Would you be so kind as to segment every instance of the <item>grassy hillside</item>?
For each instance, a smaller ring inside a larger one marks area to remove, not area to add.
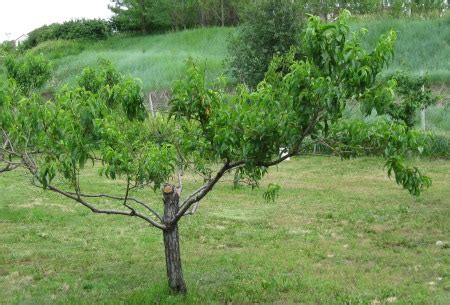
[[[382,19],[360,19],[353,22],[352,27],[355,29],[363,27],[368,29],[369,33],[365,37],[366,45],[373,46],[379,36],[394,28],[398,33],[398,39],[395,52],[395,57],[393,62],[388,68],[387,73],[392,73],[399,69],[407,71],[413,75],[419,76],[423,73],[428,73],[432,81],[439,83],[450,83],[450,14],[442,18],[428,20],[414,19],[415,18],[401,19],[386,18]]]
[[[84,66],[94,64],[98,58],[110,59],[120,70],[142,80],[145,91],[170,87],[174,80],[180,78],[184,65],[184,61],[190,56],[200,59],[211,77],[219,75],[224,72],[223,61],[227,53],[227,36],[235,30],[231,28],[204,28],[160,35],[141,37],[115,37],[108,40],[94,43],[79,43],[59,41],[45,43],[35,48],[32,52],[46,54],[55,61],[56,69],[54,84],[60,85],[64,83],[73,81],[74,75],[78,74]],[[373,46],[379,36],[392,28],[399,32],[395,60],[386,72],[390,73],[398,69],[402,69],[416,75],[428,72],[433,81],[441,83],[450,82],[450,15],[444,18],[428,20],[408,19],[374,19],[370,18],[362,19],[355,19],[352,23],[353,30],[362,27],[368,28],[369,32],[365,39],[367,46]]]
[[[171,297],[166,288],[165,265],[161,232],[138,220],[119,216],[96,215],[73,202],[31,186],[28,177],[14,171],[0,177],[0,280],[0,304],[243,304],[447,304],[450,297],[450,221],[450,163],[445,161],[422,162],[420,166],[433,178],[433,186],[419,198],[414,198],[387,178],[382,159],[366,158],[342,162],[338,158],[308,157],[285,162],[263,180],[262,187],[275,182],[283,186],[276,203],[265,203],[262,197],[263,189],[244,188],[233,191],[231,175],[201,202],[197,215],[181,220],[181,251],[189,294],[185,297]],[[96,170],[87,169],[91,174],[81,187],[88,193],[123,192],[116,180],[104,185],[98,183]],[[154,203],[158,209],[162,208],[160,194],[140,190],[138,196]],[[194,189],[201,181],[186,176],[183,184],[185,195]]]
[[[122,72],[141,79],[145,91],[170,87],[175,79],[179,79],[183,70],[185,60],[190,57],[198,58],[207,71],[214,77],[220,75],[223,71],[223,61],[226,53],[227,45],[226,40],[229,33],[234,30],[230,28],[205,28],[173,33],[143,37],[115,37],[108,40],[89,44],[59,41],[45,43],[35,48],[30,52],[47,54],[56,63],[56,70],[53,84],[60,85],[74,80],[74,76],[80,73],[83,67],[94,64],[99,57],[111,60],[118,68]]]

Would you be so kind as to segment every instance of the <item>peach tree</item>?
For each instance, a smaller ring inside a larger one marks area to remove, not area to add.
[[[36,93],[23,93],[13,79],[2,87],[0,96],[1,162],[7,166],[22,166],[29,172],[35,185],[68,198],[96,213],[138,218],[161,231],[164,239],[167,274],[170,289],[177,294],[187,292],[182,272],[178,230],[178,223],[184,216],[194,214],[200,202],[226,174],[233,170],[239,170],[241,178],[256,186],[270,168],[287,159],[307,152],[313,144],[326,145],[333,152],[345,158],[361,155],[383,155],[389,176],[394,176],[397,183],[416,196],[432,182],[417,168],[409,165],[411,157],[422,153],[424,144],[421,134],[395,118],[387,115],[370,120],[344,119],[344,112],[350,103],[359,103],[369,114],[374,109],[392,109],[400,102],[396,95],[397,80],[380,81],[378,76],[393,56],[396,33],[392,31],[381,37],[374,50],[366,51],[360,43],[364,30],[351,34],[347,23],[348,13],[344,12],[335,23],[323,23],[318,17],[310,17],[302,36],[301,52],[293,51],[286,55],[274,59],[263,81],[252,92],[241,85],[231,94],[226,89],[226,83],[221,79],[210,83],[194,61],[190,61],[184,79],[175,83],[169,116],[149,117],[144,107],[139,84],[136,80],[121,75],[108,62],[102,61],[98,68],[85,68],[75,87],[66,87],[50,100],[44,100]],[[85,192],[81,183],[85,178],[85,167],[94,165],[100,170],[99,182],[110,178],[123,184],[123,194],[119,196],[110,194]],[[155,204],[132,196],[134,189],[147,187],[162,191],[164,211],[159,213]],[[202,176],[204,183],[193,192],[183,197],[181,172],[187,169]],[[97,204],[99,198],[109,200],[107,205]],[[167,182],[178,178],[177,186]],[[305,55],[298,59],[297,53]]]

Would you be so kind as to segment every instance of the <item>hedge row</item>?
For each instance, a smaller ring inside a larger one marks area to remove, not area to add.
[[[110,22],[99,19],[79,19],[65,22],[61,24],[57,23],[43,26],[34,30],[28,34],[28,38],[19,46],[25,50],[32,48],[45,41],[62,39],[69,40],[77,39],[98,40],[107,38],[112,33]]]

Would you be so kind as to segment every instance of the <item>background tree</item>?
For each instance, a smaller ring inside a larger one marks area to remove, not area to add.
[[[372,102],[389,104],[393,102],[395,81],[383,86],[376,82],[378,75],[391,58],[396,34],[391,32],[381,38],[374,50],[366,51],[360,44],[361,33],[350,33],[345,12],[334,24],[324,24],[318,17],[311,17],[303,35],[301,54],[305,54],[304,59],[296,59],[294,51],[273,61],[263,81],[252,92],[240,85],[235,94],[226,93],[224,80],[207,83],[203,72],[191,61],[185,78],[176,84],[170,112],[170,119],[162,117],[150,118],[146,115],[138,84],[135,80],[121,76],[108,62],[101,62],[100,67],[85,70],[75,88],[66,88],[52,100],[44,102],[39,96],[28,97],[12,94],[14,86],[9,86],[0,97],[0,117],[2,138],[9,144],[1,148],[6,157],[2,161],[20,163],[32,176],[32,183],[75,201],[96,213],[140,218],[163,232],[168,281],[173,293],[185,293],[186,287],[182,273],[177,223],[185,216],[194,214],[200,202],[229,171],[239,169],[247,182],[257,185],[271,166],[275,166],[289,157],[301,155],[311,143],[326,143],[343,157],[357,156],[363,152],[384,155],[389,175],[395,176],[396,181],[412,194],[417,196],[431,181],[416,168],[408,165],[406,157],[420,154],[422,144],[418,137],[419,133],[385,117],[370,124],[362,120],[356,123],[341,119],[348,101]],[[104,179],[116,179],[123,183],[123,195],[83,193],[84,167],[92,165],[97,168]],[[135,190],[149,186],[156,191],[161,188],[164,207],[162,214],[154,205],[131,196]],[[204,177],[204,184],[180,201],[182,193],[182,171],[187,169]],[[169,183],[172,177],[178,180],[178,186]],[[107,200],[99,205],[100,198]]]
[[[158,31],[184,29],[202,26],[223,26],[236,25],[239,20],[239,10],[247,5],[251,1],[247,0],[242,1],[232,0],[128,0],[112,0],[111,10],[114,14],[112,21],[117,30],[123,32],[140,32],[144,34]]]
[[[447,7],[441,0],[392,0],[388,1],[376,0],[283,0],[279,1],[267,0],[111,0],[110,10],[115,14],[111,19],[115,29],[120,32],[139,32],[146,34],[162,31],[183,29],[207,26],[233,26],[244,23],[256,16],[262,16],[255,7],[263,8],[269,2],[273,2],[273,8],[280,10],[282,8],[276,8],[277,4],[282,7],[287,4],[299,8],[305,13],[317,15],[326,20],[333,20],[343,8],[355,14],[374,14],[387,13],[394,16],[411,15],[424,15],[440,13]],[[45,37],[47,31],[41,33]],[[271,26],[268,22],[264,26]]]
[[[5,41],[1,43],[0,44],[0,63],[4,64],[3,63],[3,58],[15,53],[14,42],[15,41]]]
[[[153,31],[164,29],[164,27],[161,23],[168,23],[167,6],[166,1],[154,0],[112,0],[113,5],[108,6],[115,15],[111,19],[113,25],[118,31],[125,32],[135,32],[139,31],[144,35]]]
[[[230,37],[229,45],[228,49],[229,53],[228,63],[230,71],[234,77],[251,88],[254,88],[263,78],[274,55],[279,54],[285,54],[289,51],[290,47],[298,43],[299,35],[301,28],[301,15],[298,5],[289,0],[277,1],[273,0],[259,2],[246,12],[245,20],[241,25],[236,33]]]

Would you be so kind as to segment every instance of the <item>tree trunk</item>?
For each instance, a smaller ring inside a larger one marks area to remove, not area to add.
[[[140,12],[141,26],[142,34],[145,35],[147,34],[146,27],[145,7],[144,1],[142,0],[141,0],[140,3],[141,8],[140,6],[141,11]]]
[[[225,25],[225,21],[224,6],[224,0],[221,0],[221,24],[223,28]]]
[[[179,244],[178,223],[170,224],[171,221],[175,216],[179,209],[179,194],[175,191],[175,187],[172,185],[166,184],[163,190],[164,202],[164,222],[168,227],[163,233],[165,249],[166,264],[169,286],[172,291],[177,294],[182,294],[186,293],[186,286],[183,277]]]

